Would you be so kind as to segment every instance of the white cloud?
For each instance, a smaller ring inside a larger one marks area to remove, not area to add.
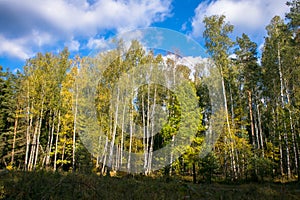
[[[97,0],[91,4],[89,0],[48,0],[40,1],[24,0],[20,1],[16,0],[0,0],[0,27],[6,27],[0,29],[0,36],[6,40],[10,39],[11,45],[19,46],[13,42],[20,39],[28,42],[24,45],[31,51],[46,45],[54,46],[59,41],[70,41],[70,38],[92,38],[100,32],[107,30],[115,30],[119,31],[127,29],[132,29],[146,27],[150,25],[154,22],[161,21],[170,15],[171,0],[116,0]],[[19,52],[22,56],[16,54],[17,49],[8,54],[24,58],[26,53],[23,48],[19,47]],[[79,47],[76,41],[68,43],[74,51]],[[92,40],[90,45],[99,45],[101,41],[95,40],[93,44]],[[3,56],[4,50],[0,50],[0,56]],[[9,48],[4,51],[10,51]]]
[[[137,40],[143,45],[141,46],[147,47],[147,44],[145,44],[145,39],[147,42],[147,39],[145,35],[145,33],[143,29],[138,29],[136,30],[125,31],[119,32],[121,33],[116,36],[117,39],[122,39],[124,43],[126,49],[128,49],[130,47],[132,40]]]
[[[276,15],[283,17],[286,12],[288,12],[288,8],[285,4],[285,0],[218,0],[209,3],[205,1],[199,4],[195,11],[195,15],[192,20],[192,26],[193,30],[192,35],[196,37],[201,37],[204,29],[203,20],[205,16],[210,16],[215,14],[220,15],[224,14],[226,16],[226,20],[233,24],[235,28],[235,32],[239,34],[244,33],[251,34],[256,37],[255,33],[264,34],[265,26],[269,24],[270,20]]]
[[[108,47],[108,42],[109,41],[105,40],[103,37],[98,39],[92,38],[91,37],[88,41],[87,46],[89,49],[104,49]]]
[[[33,40],[32,42],[39,47],[42,47],[43,45],[48,44],[52,42],[55,42],[55,38],[53,38],[53,36],[48,33],[44,32],[41,32],[37,30],[32,30],[32,37],[31,35],[27,36],[27,40]]]
[[[192,70],[194,70],[195,66],[202,63],[206,63],[208,59],[207,58],[203,58],[199,56],[192,56],[178,57],[173,54],[168,54],[170,55],[163,56],[164,63],[165,62],[169,59],[173,60],[175,61],[177,65],[184,65],[188,67]]]
[[[170,55],[163,56],[163,58],[165,65],[168,59],[174,60],[177,65],[183,65],[188,67],[191,71],[189,78],[193,80],[194,80],[194,74],[196,70],[196,68],[200,69],[201,67],[200,72],[202,75],[206,74],[206,76],[209,72],[209,67],[211,66],[211,62],[210,59],[206,58],[203,58],[199,56],[192,56],[178,57],[173,54],[168,54]]]
[[[65,44],[66,48],[67,46],[69,50],[72,51],[78,51],[80,47],[80,43],[77,41],[73,39],[72,40],[66,43]]]
[[[0,35],[0,55],[2,54],[11,57],[15,57],[19,59],[28,59],[32,54],[24,45],[24,41],[21,39],[10,40],[5,38]]]

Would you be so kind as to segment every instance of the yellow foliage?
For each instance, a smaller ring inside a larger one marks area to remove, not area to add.
[[[6,169],[10,171],[13,170],[13,166],[12,165],[8,165],[7,167],[6,165]]]

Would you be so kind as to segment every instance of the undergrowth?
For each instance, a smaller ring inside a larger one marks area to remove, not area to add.
[[[21,172],[11,171],[0,175],[0,199],[83,199],[120,199],[124,200],[141,199],[145,200],[162,199],[229,199],[256,199],[300,199],[300,188],[298,183],[286,184],[264,183],[262,184],[250,183],[238,185],[218,184],[193,184],[180,178],[160,177],[130,176],[116,177],[101,177],[95,174],[61,173],[56,173],[43,171],[33,172]]]

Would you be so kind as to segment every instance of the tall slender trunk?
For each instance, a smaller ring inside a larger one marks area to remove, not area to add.
[[[280,166],[281,176],[285,175],[284,174],[283,165],[283,157],[282,142],[281,133],[279,133],[279,144],[280,158]]]
[[[36,149],[34,163],[34,170],[36,169],[36,165],[38,160],[39,151],[40,141],[41,129],[43,116],[44,108],[44,97],[43,97],[41,110],[40,115],[38,129],[38,133],[36,141]]]
[[[126,105],[124,102],[123,113],[122,118],[121,137],[120,153],[120,165],[122,169],[123,161],[123,156],[124,140],[124,128],[125,116],[126,112],[125,114],[126,109]]]
[[[108,140],[108,136],[106,136],[105,146],[103,152],[102,156],[103,164],[101,171],[102,174],[104,174],[105,170],[106,163],[107,153]]]
[[[30,105],[29,88],[29,82],[28,80],[27,87],[27,106],[26,113],[27,111],[26,118],[27,122],[26,135],[26,145],[25,156],[24,169],[27,170],[28,170],[28,160],[29,156],[30,142],[31,136],[30,138],[30,133],[32,125],[32,115],[30,115]]]
[[[13,140],[12,147],[12,151],[11,156],[12,154],[11,159],[11,164],[13,167],[14,163],[15,148],[16,140],[17,131],[18,123],[18,111],[16,111],[15,122],[14,127]]]
[[[255,140],[254,131],[255,133],[254,126],[253,114],[252,107],[252,94],[250,90],[248,90],[248,100],[249,114],[250,118],[251,132],[251,139],[253,147],[254,150],[255,148],[255,142],[254,138]]]
[[[288,89],[288,84],[286,79],[285,81],[285,85],[287,100],[289,102],[287,102],[289,106],[288,106],[289,120],[291,133],[293,148],[294,155],[294,159],[296,171],[299,177],[298,170],[299,166],[299,157],[298,153],[297,142],[295,134],[293,119],[292,114],[293,116],[293,111],[292,113],[293,108],[291,104],[290,95]]]
[[[76,143],[76,128],[77,122],[78,102],[78,85],[79,84],[75,83],[76,85],[76,89],[75,106],[74,121],[73,134],[73,138],[72,143],[73,141],[72,150],[72,170],[74,173],[76,169],[75,168],[75,163],[76,159],[75,159]]]
[[[237,178],[236,169],[236,165],[234,156],[234,152],[233,139],[231,129],[230,127],[229,116],[227,102],[226,92],[224,76],[222,69],[221,70],[221,75],[222,89],[224,101],[224,106],[226,118],[226,122],[229,135],[230,139],[230,155],[232,171],[234,172],[234,177]]]
[[[280,92],[281,102],[282,108],[286,107],[283,105],[285,105],[284,100],[284,92],[283,77],[281,62],[280,46],[280,44],[278,41],[277,53],[278,65],[278,69],[280,81]]]
[[[258,103],[257,105],[256,103],[257,107],[258,123],[260,136],[260,140],[262,153],[262,157],[264,157],[264,147],[263,134],[261,120],[260,108],[258,107],[260,107]]]
[[[56,171],[57,167],[57,159],[58,143],[59,136],[60,126],[60,112],[59,110],[58,117],[58,122],[56,135],[55,146],[54,162],[54,171]]]
[[[35,125],[35,127],[32,141],[31,146],[30,154],[28,164],[28,170],[31,171],[33,167],[34,160],[34,156],[36,148],[36,140],[38,129],[38,123],[39,125],[38,120]]]
[[[284,173],[283,166],[283,158],[282,143],[281,134],[282,133],[278,132],[279,145],[280,159],[280,169],[281,175],[282,177]],[[273,123],[274,126],[275,124],[274,128],[275,134],[276,136],[276,132],[278,120],[278,115],[275,113],[274,108],[272,110],[274,118]]]
[[[31,141],[30,131],[32,128],[32,120],[33,122],[32,116],[30,116],[29,123],[28,127],[27,125],[26,136],[26,143],[25,158],[25,170],[28,170],[29,160],[30,145]]]
[[[117,97],[117,102],[115,102],[116,109],[115,111],[115,115],[113,120],[114,126],[113,124],[112,137],[110,144],[110,151],[109,155],[108,164],[109,167],[113,167],[112,163],[113,159],[114,147],[116,134],[118,122],[119,103],[119,88],[116,90],[118,90]]]
[[[287,128],[286,130],[286,125],[284,121],[284,126],[285,130],[284,134],[284,138],[286,150],[286,159],[287,165],[286,163],[287,167],[288,179],[291,179],[291,174],[290,159],[289,146],[287,132],[286,133]]]
[[[156,100],[156,96],[157,90],[156,85],[155,85],[153,101],[152,109],[151,114],[151,137],[150,146],[148,162],[148,171],[150,174],[152,166],[153,152],[154,136],[155,132],[154,134],[155,128],[155,116]]]
[[[147,144],[146,144],[148,140],[147,139],[147,133],[146,120],[145,107],[144,96],[142,93],[142,116],[143,132],[143,139],[144,155],[144,172],[146,176],[147,174],[147,167],[148,163],[147,161],[148,157],[148,153]]]
[[[231,121],[233,129],[235,130],[236,126],[235,128],[235,123],[234,118],[235,120],[234,105],[233,98],[232,94],[233,96],[231,89],[231,85],[229,82],[229,90],[230,102],[231,116]]]
[[[235,120],[234,105],[233,96],[231,88],[231,84],[229,81],[229,91],[230,99],[231,115],[231,121],[233,129],[234,130],[232,134],[234,137],[235,133],[236,126],[235,124]],[[235,176],[236,180],[240,171],[239,164],[239,160],[238,153],[236,148],[234,148],[233,156],[234,154],[235,156],[233,157],[234,161],[232,161],[236,164],[234,164],[235,168],[234,170],[235,172]],[[231,139],[233,140],[232,142],[233,144],[231,145],[236,146],[236,143],[234,138]]]
[[[47,151],[46,166],[48,167],[50,163],[51,152],[52,150],[52,146],[54,134],[55,125],[54,122],[54,118],[56,117],[56,113],[55,115],[54,113],[53,120],[51,128],[51,132],[49,144],[48,151]]]
[[[49,149],[51,137],[51,132],[52,128],[51,123],[52,125],[51,120],[51,118],[53,122],[52,110],[50,110],[50,112],[48,122],[48,136],[46,148],[46,154],[43,160],[42,164],[42,168],[43,168],[45,163],[47,163],[48,156],[49,152]]]
[[[132,109],[128,112],[130,112],[130,131],[129,146],[128,156],[127,171],[129,173],[131,173],[131,160],[132,144],[133,128],[133,113]]]
[[[120,155],[120,144],[117,144],[116,149],[115,164],[114,169],[117,171],[119,169],[119,165],[120,161],[119,163],[120,159],[119,161]]]
[[[277,44],[277,51],[278,67],[280,82],[280,89],[281,103],[282,109],[285,109],[284,94],[284,85],[282,69],[281,60],[281,54],[280,50],[281,46],[279,42]],[[286,149],[286,157],[287,167],[288,179],[292,178],[291,177],[290,161],[289,154],[289,146],[288,141],[287,130],[285,120],[286,119],[283,119],[283,123],[284,127],[284,138]],[[286,116],[284,115],[283,115],[283,118]]]
[[[150,86],[148,83],[147,88],[147,106],[146,123],[146,129],[145,127],[146,131],[146,158],[145,163],[146,161],[146,174],[147,174],[151,173],[149,171],[149,162],[150,146]]]
[[[110,143],[107,145],[107,156],[106,160],[107,159],[106,173],[109,177],[110,176],[111,166],[109,162],[110,162],[109,158],[110,154],[110,144],[112,142],[108,142]],[[115,113],[110,113],[109,116],[109,126],[108,135],[110,136],[110,140],[111,140],[113,132],[113,120],[114,116],[112,115]]]
[[[259,135],[258,120],[256,114],[255,112],[254,116],[254,120],[255,134],[255,140],[257,144],[257,149],[261,149],[260,141],[259,136]]]
[[[100,160],[100,156],[96,154],[96,169],[100,168],[99,167]]]

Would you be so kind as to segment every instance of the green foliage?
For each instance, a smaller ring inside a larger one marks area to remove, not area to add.
[[[274,164],[270,159],[262,157],[253,157],[251,161],[251,165],[249,165],[248,170],[252,171],[253,170],[257,170],[257,173],[260,178],[261,182],[262,180],[263,182],[265,177],[270,177],[272,174],[272,168]]]
[[[224,15],[218,16],[219,15],[214,15],[209,17],[205,17],[203,21],[205,25],[205,30],[203,34],[204,37],[206,41],[205,45],[207,48],[208,53],[211,55],[213,60],[220,71],[222,77],[223,76],[227,76],[228,69],[229,63],[228,54],[230,49],[233,45],[234,43],[233,42],[228,35],[229,34],[233,31],[233,25],[229,24],[230,23],[225,22],[225,17]]]
[[[203,158],[201,158],[199,164],[200,164],[199,173],[202,177],[205,183],[206,182],[211,183],[219,168],[218,160],[214,154],[215,153],[210,153]]]
[[[21,74],[13,74],[9,71],[3,72],[1,65],[0,67],[0,111],[0,157],[3,159],[0,159],[0,168],[4,166],[17,166],[21,163],[19,161],[15,163],[12,157],[12,145],[15,141],[14,157],[19,157],[23,156],[23,150],[22,146],[24,142],[24,138],[22,138],[22,130],[14,130],[15,124],[17,120],[21,128],[23,126],[23,122],[19,118],[23,117],[22,102],[22,98],[20,95],[20,83],[23,78]],[[14,140],[14,133],[16,133],[16,136]]]
[[[192,185],[173,182],[173,177],[200,179],[205,182],[219,181],[223,180],[240,181],[257,178],[261,181],[287,177],[289,181],[296,177],[300,180],[299,160],[300,100],[299,0],[291,0],[286,4],[291,8],[286,16],[287,22],[276,15],[266,28],[267,34],[263,48],[261,63],[258,62],[257,45],[245,34],[233,41],[230,36],[234,26],[225,21],[225,16],[212,15],[204,19],[205,29],[203,34],[208,52],[214,62],[213,67],[206,63],[200,63],[195,66],[194,79],[190,79],[193,70],[174,59],[163,57],[145,49],[139,41],[133,40],[128,49],[122,40],[116,41],[117,48],[108,52],[100,53],[93,58],[71,58],[67,48],[58,54],[40,53],[27,61],[22,73],[13,74],[0,68],[0,168],[9,170],[24,169],[28,171],[42,169],[57,171],[75,171],[86,174],[92,171],[102,175],[112,175],[120,169],[134,172],[130,167],[130,161],[143,165],[145,175],[164,173],[173,189],[148,177],[145,182],[135,179],[104,179],[97,183],[99,177],[79,174],[51,174],[47,172],[17,174],[9,173],[0,184],[0,198],[24,199],[96,198],[142,198],[140,193],[146,188],[146,192],[155,199],[173,198],[177,199],[192,195],[191,199],[201,197],[214,198],[213,194],[206,196],[192,189]],[[160,157],[156,161],[170,161],[169,165],[159,172],[154,173],[151,168],[152,152],[186,139],[191,145],[177,145],[174,151]],[[222,95],[224,109],[215,112],[211,101],[213,92]],[[145,74],[161,83],[145,84],[133,91],[130,87],[142,79]],[[219,137],[217,141],[205,141],[215,133],[207,132],[215,119],[220,122],[216,126]],[[217,76],[221,77],[222,87],[217,91],[209,91],[209,84],[213,84]],[[168,89],[164,85],[175,84],[183,80],[183,85],[191,90],[189,94],[181,87]],[[211,66],[211,83],[205,83],[203,73]],[[228,195],[225,190],[217,194],[217,198],[233,198],[234,194]],[[137,160],[131,160],[128,152],[143,155]],[[281,195],[269,188],[267,192],[275,198]],[[175,160],[173,152],[179,152],[181,156]],[[129,186],[138,190],[133,192],[127,192]],[[152,70],[139,70],[146,66]],[[161,124],[160,130],[152,128]],[[182,120],[189,125],[184,128]],[[216,142],[213,147],[208,142]],[[148,180],[150,188],[145,187]],[[230,57],[233,52],[237,57]],[[262,194],[258,188],[251,186]],[[117,181],[122,183],[118,188]]]

